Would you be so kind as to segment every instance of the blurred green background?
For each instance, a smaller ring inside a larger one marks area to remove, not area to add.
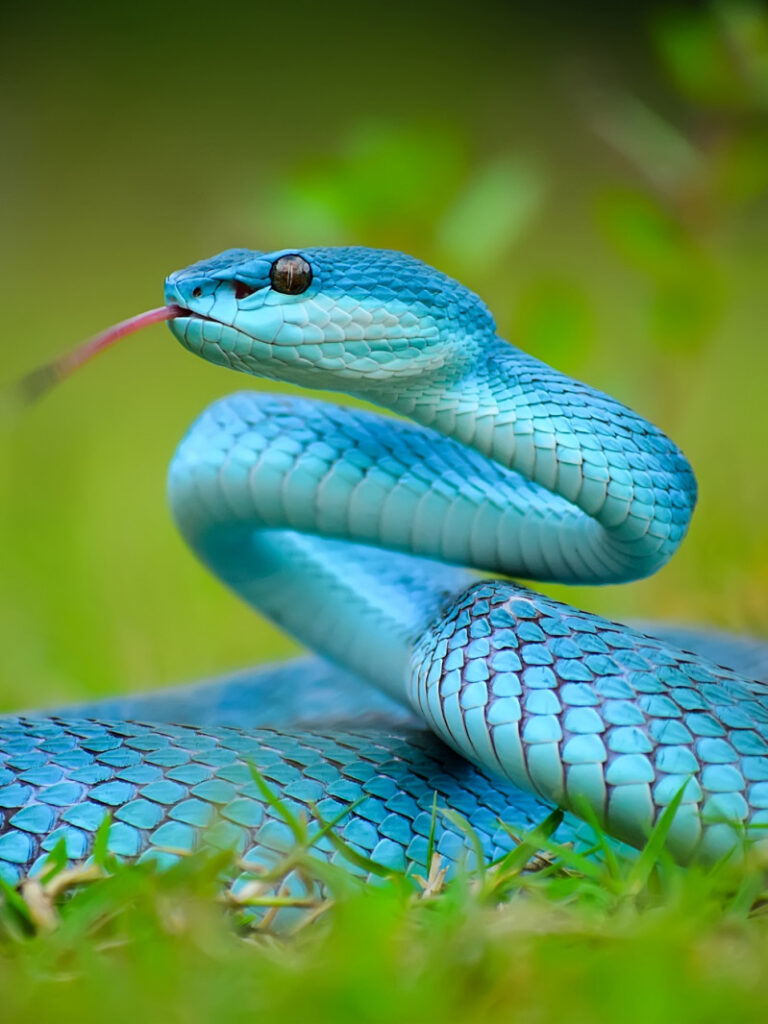
[[[166,273],[231,245],[264,248],[343,242],[403,248],[441,267],[480,292],[494,311],[503,334],[539,357],[616,395],[661,425],[683,446],[697,470],[702,493],[692,530],[680,553],[657,578],[629,587],[567,591],[567,598],[612,617],[655,616],[768,633],[768,538],[766,504],[768,257],[768,23],[763,6],[738,2],[713,5],[516,3],[269,4],[137,3],[18,4],[4,9],[0,54],[2,380],[9,380],[111,322],[160,303]],[[20,418],[6,416],[0,430],[0,706],[10,708],[163,684],[288,655],[295,645],[240,605],[199,567],[174,532],[163,496],[166,467],[181,433],[206,403],[230,389],[264,386],[193,360],[158,326],[114,350]]]

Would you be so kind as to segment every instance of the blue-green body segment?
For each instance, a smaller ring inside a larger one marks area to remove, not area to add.
[[[441,746],[426,730],[371,729],[319,731],[252,729],[246,734],[234,728],[190,728],[69,718],[33,720],[8,718],[0,726],[0,804],[4,820],[0,844],[0,872],[9,882],[44,862],[47,853],[64,838],[71,859],[86,858],[99,825],[110,813],[109,847],[116,855],[168,862],[204,842],[234,849],[248,864],[268,866],[295,843],[286,821],[266,802],[253,776],[252,765],[291,812],[302,813],[320,827],[317,815],[329,822],[353,805],[336,830],[355,851],[400,871],[411,865],[424,873],[435,791],[441,804],[465,816],[475,829],[489,860],[512,848],[513,842],[503,823],[527,829],[550,812],[539,801],[479,771]],[[450,861],[471,855],[461,831],[440,815],[436,820],[436,849]],[[320,839],[314,853],[348,864],[327,838]]]
[[[245,681],[132,702],[80,710],[77,717],[0,720],[2,834],[0,864],[7,878],[31,869],[62,836],[73,859],[85,857],[104,814],[111,813],[110,846],[123,857],[169,857],[205,841],[232,846],[249,859],[267,861],[290,842],[289,830],[269,808],[251,774],[251,762],[292,809],[341,819],[338,830],[353,848],[392,868],[424,867],[433,800],[469,820],[489,860],[511,847],[507,824],[526,829],[560,806],[578,814],[586,803],[612,836],[638,846],[676,796],[682,796],[667,841],[676,858],[717,857],[760,835],[768,819],[768,689],[749,675],[767,676],[765,651],[753,645],[702,639],[700,655],[568,607],[505,580],[478,582],[469,570],[569,583],[617,583],[646,576],[665,564],[685,535],[696,500],[696,483],[686,459],[664,434],[618,402],[554,370],[498,338],[491,315],[480,299],[454,281],[404,254],[364,249],[304,249],[312,281],[301,294],[280,294],[271,283],[270,267],[282,254],[233,250],[170,276],[165,299],[187,311],[169,324],[183,346],[214,363],[250,374],[362,397],[413,422],[297,398],[245,392],[217,402],[192,426],[171,464],[168,495],[179,529],[200,558],[236,593],[342,669],[336,675],[307,662]],[[451,863],[468,852],[456,819],[437,814],[436,849]],[[557,838],[575,840],[581,825],[568,813]],[[325,839],[318,852],[338,857]]]
[[[663,809],[679,796],[680,802],[667,837],[668,848],[682,861],[697,853],[712,860],[733,849],[737,833],[760,840],[768,822],[768,687],[664,642],[521,589],[510,594],[510,585],[487,581],[474,586],[426,633],[415,650],[411,697],[425,719],[445,741],[529,791],[575,811],[585,801],[610,833],[636,845],[643,843]]]

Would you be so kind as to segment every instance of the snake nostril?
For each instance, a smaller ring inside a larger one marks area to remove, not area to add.
[[[192,296],[195,298],[200,298],[202,295],[202,288],[198,286],[194,288],[192,292]]]

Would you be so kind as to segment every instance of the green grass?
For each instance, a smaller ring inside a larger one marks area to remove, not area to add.
[[[460,872],[447,884],[437,854],[427,879],[380,871],[376,885],[362,885],[343,869],[315,860],[297,821],[297,845],[269,875],[256,877],[235,896],[226,881],[240,868],[227,852],[199,852],[162,873],[147,865],[121,866],[98,849],[92,866],[68,871],[54,855],[47,873],[15,890],[6,889],[0,909],[0,975],[4,1020],[151,1021],[316,1021],[336,1024],[387,1021],[487,1022],[495,1017],[534,1022],[763,1021],[768,997],[768,925],[764,863],[757,858],[737,873],[726,865],[680,869],[662,853],[663,827],[637,859],[596,854],[592,859],[549,842],[545,829],[521,838],[515,851],[482,872]],[[283,895],[280,879],[297,870],[307,879],[308,895],[292,899]],[[279,916],[286,903],[294,908],[290,922]],[[324,894],[311,896],[312,883],[321,880]]]

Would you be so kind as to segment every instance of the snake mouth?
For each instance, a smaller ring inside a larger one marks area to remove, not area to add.
[[[197,320],[210,323],[235,331],[248,337],[247,333],[233,324],[209,315],[184,307],[176,307],[177,311],[173,316],[169,318],[169,325],[178,320]]]
[[[210,322],[226,326],[223,322],[207,315],[184,307],[177,307],[177,311],[171,319],[170,317],[170,321],[182,319],[196,319]]]
[[[186,322],[181,325],[176,338],[186,344],[186,332],[189,322],[198,321],[210,323],[226,330],[231,331],[253,343],[260,340],[234,324],[185,307],[174,307],[175,311],[173,316],[168,318],[171,331],[176,321]]]

